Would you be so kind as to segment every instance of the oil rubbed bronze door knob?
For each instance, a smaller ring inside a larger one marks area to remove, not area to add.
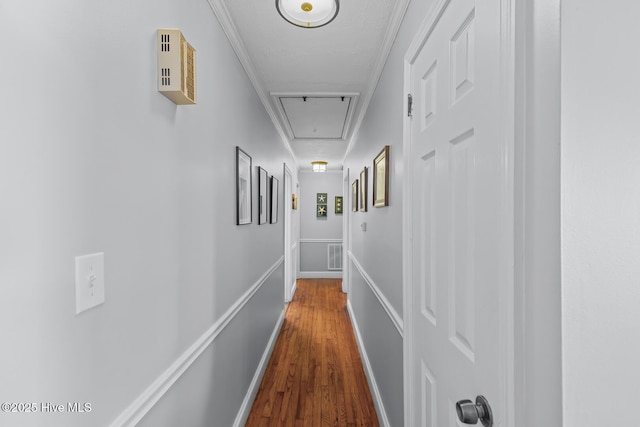
[[[469,424],[477,424],[479,420],[484,427],[493,427],[493,418],[491,408],[486,398],[480,395],[481,396],[477,396],[475,404],[470,400],[461,400],[456,403],[456,411],[459,419],[462,423]]]

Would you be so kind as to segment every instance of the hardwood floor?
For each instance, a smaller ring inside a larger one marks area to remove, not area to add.
[[[379,426],[375,410],[346,307],[346,295],[341,292],[339,279],[300,279],[297,283],[297,292],[287,309],[284,322],[247,421],[246,427],[280,426],[284,427],[317,426],[353,427],[358,426]]]

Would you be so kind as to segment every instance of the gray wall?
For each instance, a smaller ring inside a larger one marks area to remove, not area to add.
[[[327,248],[328,244],[342,243],[342,223],[344,214],[335,214],[335,196],[342,196],[342,172],[330,170],[324,173],[316,173],[309,171],[300,171],[299,176],[300,187],[299,202],[300,228],[300,277],[341,277],[341,271],[327,270]],[[317,205],[316,200],[317,193],[327,193],[328,197],[327,207],[328,211],[327,217],[316,217],[316,210]]]
[[[14,65],[0,67],[5,102],[0,103],[0,192],[3,206],[0,210],[0,322],[4,334],[0,354],[0,402],[90,402],[93,410],[87,414],[0,414],[0,424],[16,426],[104,426],[113,421],[222,318],[229,322],[151,411],[148,426],[201,426],[205,418],[227,427],[236,416],[273,329],[283,309],[283,219],[277,225],[235,225],[234,157],[236,144],[248,152],[254,161],[282,180],[282,163],[288,162],[295,174],[295,167],[206,0],[84,2],[79,0],[21,2],[10,0],[0,4],[0,36],[6,40],[3,57]],[[179,27],[197,51],[198,105],[178,107],[156,91],[156,28]],[[106,304],[75,315],[74,256],[105,251]],[[262,285],[236,312],[228,313],[256,283]]]
[[[567,427],[638,424],[629,418],[628,408],[635,407],[640,391],[640,342],[638,338],[640,330],[640,263],[640,180],[638,132],[640,59],[637,54],[639,2],[630,2],[619,8],[594,0],[567,0],[562,2],[562,105],[561,116],[562,138],[561,158],[562,182],[562,295],[564,423]],[[598,31],[585,31],[588,27]]]
[[[349,256],[351,261],[349,301],[377,384],[390,426],[403,426],[403,398],[402,327],[401,322],[403,310],[402,294],[402,195],[403,169],[402,165],[403,123],[403,76],[404,56],[413,37],[433,1],[414,1],[410,4],[367,113],[343,168],[349,169],[349,183],[357,179],[364,165],[369,168],[369,203],[368,212],[349,212],[350,246]],[[372,180],[371,169],[374,158],[385,145],[390,145],[390,206],[382,208],[371,207]],[[350,210],[351,202],[349,196],[344,203]],[[366,231],[362,231],[362,223],[366,223]]]

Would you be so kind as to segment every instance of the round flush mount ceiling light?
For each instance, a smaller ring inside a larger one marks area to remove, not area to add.
[[[325,172],[328,164],[326,161],[315,161],[311,162],[313,172]]]
[[[337,16],[339,9],[339,0],[275,0],[277,9],[280,15],[286,20],[294,25],[305,28],[317,28],[328,24]]]

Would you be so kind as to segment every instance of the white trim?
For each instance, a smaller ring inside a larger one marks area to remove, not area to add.
[[[333,278],[338,279],[342,278],[342,271],[299,271],[299,278],[305,279],[324,278]]]
[[[287,149],[291,154],[293,158],[297,160],[291,147],[291,143],[287,137],[287,133],[278,119],[278,115],[270,101],[270,95],[264,90],[264,85],[259,78],[252,61],[227,8],[223,0],[207,0],[221,25],[230,43],[275,127]],[[343,163],[354,144],[355,138],[365,116],[373,95],[402,22],[410,0],[397,0],[394,7],[380,51],[365,90],[354,110],[354,115],[358,114],[351,132],[347,131],[346,138],[349,142],[343,159]]]
[[[233,427],[239,427],[244,426],[249,416],[252,404],[259,389],[260,384],[278,336],[285,317],[285,312],[283,309],[280,315],[269,340],[267,347],[266,347],[257,369],[234,422]]]
[[[293,260],[292,253],[292,207],[288,196],[293,193],[293,175],[286,162],[283,163],[283,180],[284,194],[283,198],[284,202],[283,206],[284,220],[284,234],[283,238],[284,252],[284,303],[290,302],[292,297],[291,295],[292,269],[292,264]]]
[[[368,275],[364,269],[359,263],[351,251],[348,251],[349,258],[358,271],[370,288],[388,315],[401,337],[404,337],[404,325],[402,317],[398,314],[391,304],[369,275]]]
[[[503,135],[507,143],[501,159],[507,167],[507,172],[502,176],[501,189],[508,197],[501,209],[503,223],[509,228],[508,235],[500,244],[500,250],[512,261],[504,266],[504,274],[510,276],[511,280],[504,281],[506,288],[500,290],[501,301],[499,314],[501,366],[500,378],[505,392],[499,397],[501,406],[505,408],[505,418],[502,425],[515,426],[515,306],[515,296],[513,287],[515,254],[515,196],[514,189],[515,165],[514,161],[515,133],[515,54],[516,0],[501,0],[501,15],[500,19],[501,31],[501,69],[502,77],[499,95],[503,100],[504,130]],[[406,178],[403,187],[403,312],[406,337],[403,341],[404,407],[405,425],[409,425],[415,403],[411,388],[411,380],[416,377],[413,368],[413,340],[412,307],[413,296],[412,279],[413,268],[412,264],[413,242],[412,216],[413,164],[411,156],[411,119],[408,115],[407,105],[403,102],[403,149],[405,173]],[[437,4],[426,16],[416,33],[404,57],[404,97],[411,92],[411,67],[449,4],[452,0],[439,0]]]
[[[376,63],[372,70],[371,77],[367,85],[362,98],[362,105],[355,123],[342,163],[345,163],[347,157],[354,146],[359,129],[363,121],[382,73],[385,65],[398,33],[401,24],[409,4],[410,0],[397,0],[382,44],[381,55],[379,55]]]
[[[293,159],[296,159],[284,129],[281,127],[276,114],[270,103],[268,94],[262,88],[263,86],[260,80],[241,37],[239,35],[237,29],[223,0],[207,0],[214,14],[218,20],[240,62],[243,67],[257,94],[280,136],[285,147],[291,155]]]
[[[390,427],[390,425],[384,406],[380,392],[378,388],[377,384],[364,344],[353,310],[350,299],[347,302],[347,308],[356,338],[362,361],[365,368],[367,380],[374,399],[374,403],[378,416],[379,420],[384,427]]]
[[[300,239],[299,242],[302,243],[342,243],[344,239],[314,239],[308,238],[310,239]]]
[[[295,97],[300,98],[305,96],[310,98],[317,97],[346,97],[350,98],[350,105],[347,112],[342,135],[335,140],[344,142],[348,139],[348,135],[353,117],[359,101],[360,93],[356,92],[346,92],[342,93],[336,92],[271,92],[270,94],[277,113],[282,125],[289,137],[289,141],[294,142],[298,141],[311,142],[324,142],[324,139],[303,138],[299,139],[295,138],[293,131],[288,120],[280,99],[282,97]]]
[[[284,261],[283,255],[267,272],[263,274],[257,282],[248,290],[192,345],[176,360],[123,411],[110,425],[111,427],[130,426],[135,426],[153,407],[182,375],[198,358],[244,307],[270,276]]]

